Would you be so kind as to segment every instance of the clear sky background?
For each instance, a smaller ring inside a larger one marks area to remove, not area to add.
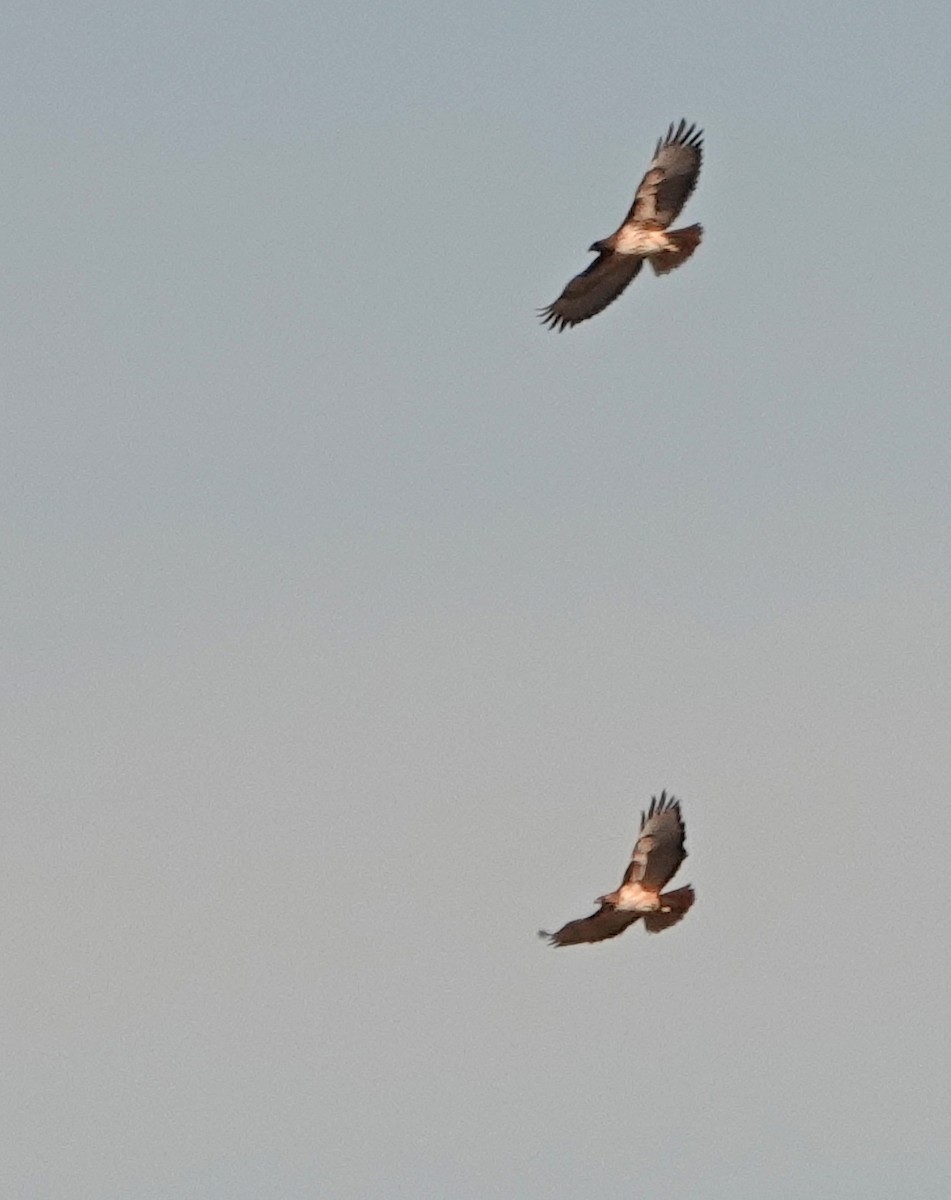
[[[951,831],[951,136],[948,4],[539,2],[31,2],[11,0],[3,20],[3,590],[5,741],[0,840],[0,1194],[22,1200],[564,1200],[595,1196],[705,1200],[945,1200],[951,1192],[951,958],[947,919]],[[557,336],[535,319],[624,215],[658,135],[683,115],[706,129],[706,165],[683,219],[707,228],[699,253],[673,276],[643,276],[597,320]],[[556,951],[537,940],[619,882],[643,805],[663,787],[683,798],[696,907],[675,931]]]

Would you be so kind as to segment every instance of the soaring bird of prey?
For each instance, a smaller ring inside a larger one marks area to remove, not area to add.
[[[703,230],[699,224],[667,232],[695,188],[702,161],[702,131],[682,120],[676,128],[671,124],[665,138],[658,140],[653,159],[638,188],[631,208],[618,230],[609,237],[592,243],[589,251],[598,253],[598,258],[569,282],[557,300],[540,311],[542,322],[559,331],[582,322],[599,313],[617,298],[638,274],[645,260],[649,260],[656,275],[666,274],[685,262],[699,245]]]
[[[642,917],[648,933],[657,933],[679,922],[693,904],[696,895],[689,885],[666,893],[661,892],[688,855],[684,847],[685,831],[678,800],[662,791],[660,798],[653,797],[646,813],[642,813],[640,832],[620,888],[597,899],[601,907],[591,916],[569,922],[553,935],[541,930],[540,935],[556,946],[595,942],[615,937]]]

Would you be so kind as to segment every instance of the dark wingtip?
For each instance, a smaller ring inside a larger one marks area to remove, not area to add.
[[[665,138],[659,141],[655,154],[664,147],[670,145],[678,145],[691,146],[699,151],[702,147],[703,131],[693,123],[688,125],[686,119],[682,118],[676,127],[671,122]]]
[[[680,801],[672,793],[668,796],[665,788],[657,798],[652,797],[652,808],[656,802],[657,812],[666,809],[679,809],[680,805]]]
[[[546,307],[536,310],[540,320],[543,325],[560,333],[571,324],[565,317],[555,311],[555,305],[553,304]]]
[[[652,796],[650,804],[646,812],[642,810],[641,827],[654,816],[666,811],[675,811],[680,817],[680,801],[672,793],[668,796],[665,788],[658,796]]]

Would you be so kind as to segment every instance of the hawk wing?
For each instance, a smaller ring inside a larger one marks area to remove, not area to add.
[[[687,855],[685,848],[685,830],[678,801],[672,796],[668,799],[665,790],[659,798],[653,798],[647,812],[642,814],[640,834],[634,848],[631,860],[624,877],[623,884],[635,882],[652,892],[659,892],[674,875]]]
[[[638,256],[617,254],[611,251],[601,250],[597,259],[568,283],[556,301],[540,311],[543,324],[559,331],[593,317],[618,298],[639,272],[644,260]]]
[[[634,912],[619,912],[610,904],[604,903],[598,911],[588,917],[569,922],[553,935],[541,930],[539,936],[547,938],[553,946],[558,946],[596,942],[616,937],[640,918],[641,914]]]
[[[656,222],[660,228],[666,228],[675,220],[696,186],[702,159],[702,131],[682,120],[676,128],[671,124],[665,138],[658,141],[653,159],[637,190],[633,204],[624,222]]]

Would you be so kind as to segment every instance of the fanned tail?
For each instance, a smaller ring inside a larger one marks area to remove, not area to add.
[[[675,269],[688,259],[694,252],[701,242],[703,230],[701,225],[696,224],[682,229],[668,232],[666,237],[677,246],[674,251],[665,251],[658,254],[652,254],[649,260],[656,275],[663,275]]]
[[[662,909],[654,912],[644,914],[643,919],[647,932],[652,933],[660,932],[679,922],[694,903],[695,895],[693,888],[689,885],[661,895]]]

